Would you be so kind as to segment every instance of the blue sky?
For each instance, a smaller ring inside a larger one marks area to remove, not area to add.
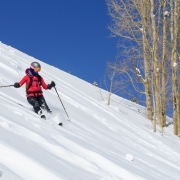
[[[117,51],[116,46],[117,38],[110,38],[110,32],[107,27],[110,21],[105,0],[0,0],[0,41],[17,49],[25,53],[49,64],[57,67],[62,70],[70,73],[82,79],[91,83],[95,80],[99,83],[103,77],[107,60],[114,60]]]

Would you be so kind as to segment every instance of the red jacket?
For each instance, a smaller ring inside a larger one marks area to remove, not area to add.
[[[38,77],[36,76],[31,76],[33,79],[32,84],[30,88],[28,90],[29,93],[26,95],[27,97],[34,96],[41,96],[43,94],[41,90],[42,90],[41,86],[45,89],[47,90],[48,89],[48,85],[44,82],[43,78],[41,76],[41,85],[39,85],[38,81]],[[26,88],[28,88],[30,81],[30,77],[27,75],[25,75],[19,83],[21,87],[25,82],[26,84]]]

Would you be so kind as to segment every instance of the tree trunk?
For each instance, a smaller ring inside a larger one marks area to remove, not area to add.
[[[166,72],[167,74],[166,69],[166,51],[167,35],[166,31],[167,25],[167,17],[166,8],[167,2],[168,1],[164,0],[163,17],[164,15],[163,24],[163,47],[162,64],[162,126],[165,127],[166,125]]]
[[[143,45],[144,61],[145,77],[145,84],[144,82],[145,87],[146,101],[147,111],[147,115],[148,119],[152,120],[152,104],[150,92],[150,78],[149,67],[148,58],[149,60],[148,53],[148,48],[146,35],[147,21],[146,13],[147,7],[146,3],[143,3],[145,1],[142,1],[142,30]]]
[[[156,25],[154,11],[154,0],[150,0],[151,4],[151,13],[152,29],[152,54],[153,70],[154,76],[153,76],[155,80],[154,82],[155,88],[155,103],[156,101],[155,106],[156,104],[155,108],[157,120],[159,125],[162,126],[162,121],[161,123],[162,117],[161,119],[161,114],[160,107],[161,109],[160,88],[160,77],[159,73],[160,69],[157,57],[157,38]]]
[[[177,48],[178,30],[178,10],[179,0],[175,0],[174,2],[174,4],[172,0],[171,1],[171,35],[172,49],[172,53],[171,58],[172,58],[171,62],[172,68],[172,88],[173,106],[173,115],[174,133],[176,135],[178,135],[178,106],[179,108],[178,101],[177,83]]]

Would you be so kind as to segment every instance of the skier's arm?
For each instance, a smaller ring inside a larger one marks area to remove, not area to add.
[[[47,85],[42,77],[41,78],[41,84],[43,88],[47,90],[48,89],[48,85]]]
[[[42,77],[41,79],[41,83],[43,88],[47,90],[48,89],[52,89],[50,88],[55,87],[55,82],[53,81],[52,80],[51,84],[46,84],[43,79]]]
[[[25,75],[19,83],[20,87],[21,86],[26,82],[27,82],[27,74],[26,77]]]
[[[18,82],[14,83],[14,87],[17,88],[21,87],[27,80],[27,77],[25,75],[19,83]]]

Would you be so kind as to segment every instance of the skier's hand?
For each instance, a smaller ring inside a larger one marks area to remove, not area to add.
[[[14,82],[14,87],[17,88],[21,87],[20,86],[20,84],[16,82],[15,84]]]
[[[55,87],[55,85],[56,85],[54,81],[51,82],[51,87]]]
[[[55,87],[55,82],[53,80],[50,85],[49,83],[48,85],[48,89],[52,89],[50,88]]]

